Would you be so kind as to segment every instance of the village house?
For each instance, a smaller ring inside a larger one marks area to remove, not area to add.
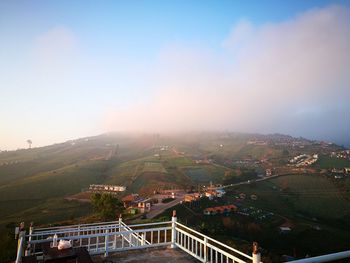
[[[202,196],[198,193],[193,193],[191,194],[186,194],[184,198],[184,202],[193,202],[199,200],[201,197]]]
[[[125,208],[127,208],[136,204],[136,200],[139,199],[139,195],[137,194],[131,194],[129,195],[128,195],[122,198],[122,201]]]
[[[129,213],[134,214],[138,212],[145,213],[145,212],[149,212],[151,209],[152,199],[150,198],[140,198],[138,194],[132,194],[125,196],[122,200],[124,207],[128,209]]]
[[[220,206],[207,208],[203,210],[203,213],[206,215],[213,215],[222,214],[226,213],[233,212],[237,211],[237,207],[234,205],[226,205],[224,206]]]
[[[211,190],[210,191],[206,191],[204,195],[210,199],[208,200],[213,200],[214,198],[215,196],[216,198],[216,192]]]
[[[111,185],[103,185],[91,184],[89,187],[88,191],[94,193],[101,193],[118,194],[119,192],[123,192],[127,189],[126,188],[125,186]]]
[[[271,169],[266,169],[266,175],[267,177],[272,175],[272,173]]]
[[[140,209],[141,213],[148,212],[151,210],[151,198],[144,198],[146,199],[141,199],[136,202],[138,202],[137,207]]]
[[[215,189],[217,190],[207,190],[204,195],[210,199],[211,200],[212,200],[216,197],[220,198],[224,196],[225,195],[225,191],[220,189]]]
[[[279,226],[280,233],[283,234],[289,233],[291,230],[291,228],[287,226],[281,226],[280,228]]]
[[[246,198],[246,194],[244,193],[240,193],[239,195],[240,199],[245,199]]]
[[[257,195],[252,194],[251,197],[250,195],[251,200],[257,200],[258,199]]]

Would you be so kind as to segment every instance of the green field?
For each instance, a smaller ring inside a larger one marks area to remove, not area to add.
[[[237,158],[251,158],[255,159],[270,158],[274,158],[281,157],[282,155],[282,150],[277,149],[267,146],[266,146],[246,145],[239,150],[236,155]]]
[[[152,135],[132,136],[124,136],[116,134],[108,134],[66,142],[45,147],[5,152],[0,152],[0,231],[11,222],[17,223],[23,220],[28,224],[31,220],[38,224],[54,223],[92,215],[90,204],[65,201],[65,197],[79,193],[91,184],[113,184],[127,186],[127,191],[122,194],[137,193],[148,197],[155,190],[174,188],[188,189],[199,184],[222,183],[226,175],[236,176],[238,182],[245,169],[229,166],[237,159],[252,159],[269,158],[269,165],[279,165],[283,151],[283,147],[247,145],[248,135],[207,134],[181,136],[173,138],[165,137],[158,138]],[[349,195],[350,183],[348,178],[335,183],[326,177],[313,175],[295,175],[281,177],[267,181],[241,186],[227,195],[228,200],[239,192],[258,195],[258,201],[245,200],[249,204],[293,218],[303,217],[336,220],[341,220],[350,215]],[[327,157],[327,151],[314,166],[325,169],[350,167],[350,161]],[[206,164],[195,164],[196,157],[214,161]],[[318,152],[317,144],[304,151]],[[161,150],[160,145],[167,145],[166,150]],[[262,171],[266,168],[259,164]]]
[[[205,169],[200,167],[195,167],[191,168],[185,168],[184,170],[185,174],[195,182],[209,182],[211,179],[210,173]]]
[[[284,176],[272,180],[272,183],[276,185],[289,200],[292,203],[296,210],[308,215],[325,218],[340,218],[350,214],[350,208],[349,195],[336,187],[331,180],[322,176],[312,175],[293,175],[291,176]]]
[[[81,203],[74,201],[67,201],[59,198],[57,199],[49,199],[45,201],[34,207],[26,207],[22,206],[22,209],[6,217],[2,217],[0,221],[0,225],[10,222],[19,222],[23,221],[29,223],[28,220],[33,221],[36,225],[49,224],[65,220],[71,220],[76,219],[92,212],[92,209],[89,203]]]
[[[211,165],[209,164],[210,165],[189,166],[187,166],[182,169],[186,176],[188,176],[193,182],[198,183],[207,183],[211,182],[216,183],[222,183],[226,169],[218,166]]]
[[[288,176],[283,176],[267,181],[261,182],[251,185],[240,186],[237,191],[245,193],[248,195],[255,194],[258,196],[258,201],[248,201],[265,209],[273,211],[287,216],[293,217],[297,214],[302,214],[308,217],[324,218],[325,219],[334,219],[343,218],[350,215],[350,207],[349,194],[343,190],[336,187],[331,180],[320,175],[290,175]]]
[[[161,163],[157,162],[145,162],[144,165],[143,172],[154,172],[163,173],[167,173],[166,169],[165,169]]]
[[[323,155],[321,155],[318,160],[314,165],[315,167],[323,169],[327,169],[334,168],[341,169],[345,167],[350,167],[350,160],[348,160],[340,158],[331,157]]]

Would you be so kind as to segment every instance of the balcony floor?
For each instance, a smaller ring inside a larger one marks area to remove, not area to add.
[[[195,263],[200,262],[180,249],[160,248],[134,250],[110,254],[106,259],[102,256],[93,256],[93,261],[97,263],[101,263],[105,261],[107,262],[109,261],[115,263],[134,263],[138,262],[147,263]]]

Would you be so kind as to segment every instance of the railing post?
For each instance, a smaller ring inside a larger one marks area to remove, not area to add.
[[[145,244],[145,237],[143,233],[141,233],[141,246],[144,246]]]
[[[15,263],[21,263],[22,261],[23,250],[25,242],[25,235],[24,222],[22,222],[20,223],[19,232],[18,241],[17,250],[17,254]]]
[[[105,231],[106,236],[105,234],[105,252],[104,256],[107,257],[108,255],[108,245],[109,241],[108,230],[107,228]]]
[[[27,248],[25,252],[25,255],[28,256],[30,255],[31,251],[31,244],[32,236],[31,236],[33,232],[34,228],[33,226],[33,222],[30,223],[29,232],[29,236],[28,241]]]
[[[175,248],[176,246],[176,225],[177,219],[176,214],[176,210],[173,210],[172,222],[171,239],[171,248]]]
[[[203,262],[206,263],[207,261],[207,237],[204,237],[203,250]]]
[[[81,229],[80,223],[78,226],[78,231],[79,229],[78,235],[81,236],[80,227]],[[79,247],[83,246],[82,245],[82,238],[80,238],[79,241]]]
[[[118,231],[121,232],[122,218],[122,214],[120,214],[119,217],[119,226]]]
[[[252,255],[253,259],[253,263],[260,263],[261,261],[261,255],[258,248],[258,244],[257,242],[253,242],[253,251]]]

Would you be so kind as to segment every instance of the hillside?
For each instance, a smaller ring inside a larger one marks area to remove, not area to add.
[[[83,203],[75,201],[67,201],[67,197],[75,196],[88,188],[90,184],[112,184],[126,186],[126,191],[118,197],[131,193],[138,193],[142,196],[148,196],[156,190],[175,188],[196,189],[200,186],[213,184],[228,184],[257,179],[257,175],[265,174],[265,169],[272,169],[274,173],[293,173],[293,175],[280,177],[252,185],[241,186],[240,190],[249,194],[257,194],[259,198],[254,205],[258,205],[263,209],[274,211],[297,220],[293,215],[297,214],[307,218],[317,217],[333,224],[334,220],[342,220],[350,215],[349,187],[350,180],[347,176],[338,181],[334,179],[331,169],[350,167],[350,160],[333,156],[343,155],[344,149],[334,144],[314,141],[277,134],[271,135],[224,133],[203,133],[199,134],[184,134],[180,136],[170,136],[150,135],[128,136],[117,134],[105,134],[93,137],[79,139],[49,146],[0,153],[0,235],[2,239],[6,236],[10,237],[14,225],[21,221],[29,222],[34,221],[36,225],[54,223],[67,220],[76,220],[82,217],[92,216],[92,209],[89,203]],[[294,174],[295,167],[289,166],[289,161],[292,157],[302,154],[314,155],[319,154],[319,160],[312,166],[297,170],[304,174]],[[311,175],[304,175],[305,170]]]

